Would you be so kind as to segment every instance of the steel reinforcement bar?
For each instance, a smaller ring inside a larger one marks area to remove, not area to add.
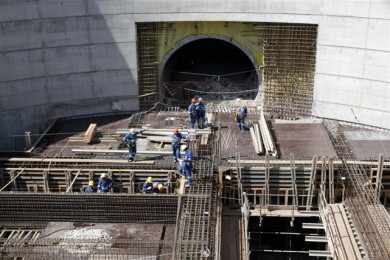
[[[26,193],[11,193],[0,193],[0,222],[6,223],[9,222],[48,222],[52,221],[67,222],[114,223],[152,223],[171,224],[175,223],[177,210],[178,200],[177,196],[173,195],[127,195],[105,194],[48,194]]]

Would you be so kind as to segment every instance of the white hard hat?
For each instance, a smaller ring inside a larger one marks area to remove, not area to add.
[[[199,102],[202,101],[202,97],[199,97],[198,100]]]
[[[102,173],[100,177],[102,178],[106,178],[107,176],[107,174],[106,173]]]
[[[182,145],[181,147],[182,151],[184,151],[189,148],[189,146],[185,144],[186,145]]]
[[[242,99],[238,98],[237,97],[236,101],[240,101]]]

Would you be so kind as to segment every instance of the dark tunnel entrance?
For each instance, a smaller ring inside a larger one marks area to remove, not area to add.
[[[238,98],[245,99],[253,99],[257,96],[260,81],[254,64],[245,52],[230,42],[221,39],[209,38],[191,41],[179,48],[169,56],[162,71],[160,79],[161,95],[165,102],[173,104],[187,104],[191,97],[197,95],[209,100],[230,100]]]

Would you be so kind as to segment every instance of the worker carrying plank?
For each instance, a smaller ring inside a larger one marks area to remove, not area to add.
[[[128,161],[131,162],[135,160],[135,158],[137,150],[137,144],[138,134],[142,133],[143,131],[144,130],[138,131],[133,130],[135,129],[131,129],[123,138],[123,143],[125,143],[127,145],[128,149]]]
[[[182,139],[183,139],[187,138],[181,133],[180,132],[178,128],[175,128],[173,131],[172,139],[171,146],[172,144],[173,159],[174,159],[176,163],[180,157],[180,147]]]
[[[195,107],[197,115],[197,124],[199,129],[203,129],[205,127],[206,123],[206,107],[201,97],[200,96],[197,100],[196,106]]]
[[[246,122],[245,122],[247,117],[248,111],[246,106],[241,106],[243,107],[240,107],[236,116],[236,120],[238,128],[241,130],[245,130],[247,129]]]
[[[191,187],[192,185],[192,161],[193,155],[191,150],[190,150],[188,145],[185,145],[184,148],[185,153],[184,156],[183,160],[181,160],[179,161],[180,171],[183,176],[185,176],[186,180],[186,187]]]
[[[108,177],[106,173],[102,173],[100,179],[99,178],[97,189],[98,187],[98,192],[105,193],[111,191],[112,185],[112,180]]]

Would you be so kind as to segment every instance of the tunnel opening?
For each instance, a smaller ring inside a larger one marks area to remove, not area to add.
[[[239,98],[244,99],[255,99],[259,90],[259,74],[254,64],[247,53],[234,44],[225,40],[212,38],[205,38],[192,41],[178,48],[170,55],[166,61],[161,74],[161,96],[166,103],[185,104],[194,96],[200,96],[208,100],[231,100]]]

